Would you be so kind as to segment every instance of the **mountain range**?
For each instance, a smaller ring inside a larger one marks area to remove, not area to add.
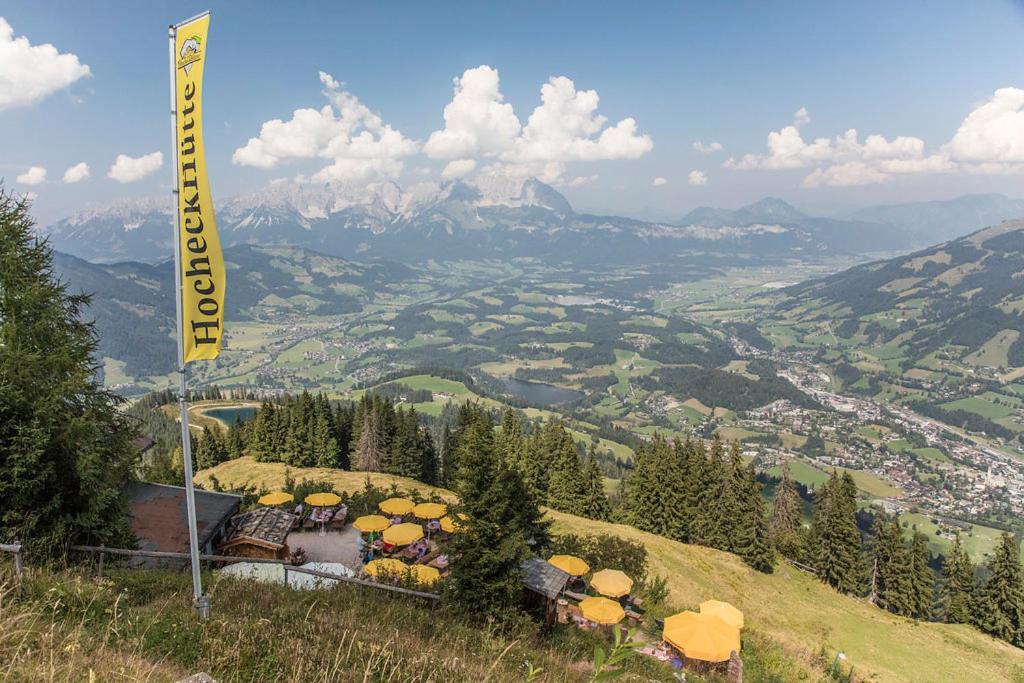
[[[251,309],[259,303],[265,312],[284,311],[297,314],[336,315],[357,311],[377,293],[388,290],[399,291],[416,273],[403,265],[387,262],[360,264],[291,247],[264,247],[239,245],[225,249],[225,259],[231,280],[230,294],[226,298],[226,316],[232,320],[246,319]],[[113,264],[92,263],[71,255],[54,252],[54,268],[70,291],[91,293],[87,317],[94,322],[99,338],[99,356],[124,361],[127,374],[143,376],[165,374],[173,369],[175,316],[173,262],[168,260],[155,265],[138,262],[124,262]]]
[[[772,320],[833,340],[837,346],[854,346],[878,350],[888,346],[894,350],[886,358],[910,368],[937,352],[968,365],[1001,368],[1024,367],[1024,232],[1024,220],[1006,222],[905,256],[861,265],[822,279],[796,284],[783,291],[789,297],[779,304]]]

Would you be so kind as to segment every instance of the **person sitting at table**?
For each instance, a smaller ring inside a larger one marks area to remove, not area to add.
[[[426,542],[422,541],[417,545],[416,551],[416,560],[418,561],[422,559],[427,553],[429,548]]]
[[[390,518],[390,521],[391,525],[395,525],[400,524],[403,522],[403,518],[401,516],[395,515]]]
[[[294,512],[295,515],[301,517],[304,509],[304,507],[302,503],[300,503],[296,505]]]

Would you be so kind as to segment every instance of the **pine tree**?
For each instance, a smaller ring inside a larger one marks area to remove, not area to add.
[[[386,464],[386,453],[381,432],[378,413],[374,410],[371,403],[363,412],[355,449],[355,460],[357,464],[357,469],[364,471],[378,472],[383,471]]]
[[[406,477],[419,480],[422,475],[422,463],[419,451],[418,424],[411,424],[406,418],[405,411],[400,408],[397,412],[395,423],[395,430],[390,441],[387,469],[388,473],[398,476]]]
[[[1024,591],[1018,544],[1012,535],[1003,532],[999,545],[996,547],[986,565],[989,571],[989,576],[980,592],[974,615],[976,625],[984,631],[1018,646],[1024,645]]]
[[[958,534],[943,567],[943,599],[945,610],[945,621],[949,623],[971,623],[971,606],[975,596],[974,567],[963,548]]]
[[[913,613],[911,590],[911,567],[898,522],[886,515],[879,515],[874,522],[872,544],[873,565],[872,570],[871,600],[879,607],[898,614],[909,616]]]
[[[551,442],[553,437],[551,437],[548,430],[550,423],[543,428],[535,430],[531,437],[527,442],[522,464],[519,469],[528,488],[537,500],[547,501],[549,482],[556,444]]]
[[[860,588],[861,552],[861,540],[856,521],[856,487],[851,475],[845,471],[841,477],[834,470],[831,476],[818,493],[812,527],[812,545],[811,552],[820,577],[824,582],[845,593],[858,593]]]
[[[235,421],[229,428],[226,439],[227,457],[232,460],[242,457],[245,453],[245,444],[246,440],[245,433],[246,427],[236,415]]]
[[[773,540],[783,553],[788,555],[787,550],[791,551],[791,547],[802,526],[802,518],[800,497],[792,479],[789,462],[785,461],[782,467],[782,479],[776,487],[773,499],[770,532]]]
[[[477,621],[489,618],[499,623],[507,621],[515,613],[520,600],[522,575],[521,562],[527,555],[530,542],[543,542],[537,536],[544,532],[539,510],[518,472],[509,468],[496,453],[493,429],[489,414],[481,406],[467,402],[460,411],[459,426],[455,440],[457,450],[454,486],[467,519],[464,530],[452,538],[453,569],[446,585],[446,599],[454,609]]]
[[[910,602],[912,614],[915,618],[928,620],[932,618],[935,575],[929,565],[929,554],[926,536],[919,532],[915,532],[908,551],[910,574]]]
[[[730,543],[728,524],[732,521],[727,518],[728,510],[735,510],[735,501],[726,498],[729,493],[726,483],[729,477],[724,460],[724,449],[720,438],[716,434],[709,452],[700,449],[708,454],[703,463],[703,487],[699,494],[697,510],[692,523],[692,542],[715,548],[727,549]]]
[[[451,429],[447,421],[444,426],[441,441],[440,467],[437,479],[439,486],[450,487],[454,481],[455,463],[455,440]]]
[[[99,384],[98,345],[93,326],[82,319],[89,296],[69,293],[53,272],[52,251],[37,237],[26,202],[0,190],[0,425],[0,541],[20,540],[29,555],[55,556],[71,543],[120,545],[131,541],[124,490],[131,478],[137,455],[130,443],[135,434],[128,417],[120,410],[121,400]]]
[[[513,410],[509,408],[503,413],[500,432],[495,437],[497,454],[510,467],[523,473],[526,463],[526,452],[527,448],[526,441],[523,435],[522,424]]]
[[[749,566],[764,573],[771,573],[774,568],[774,555],[769,536],[769,525],[764,502],[761,493],[761,484],[757,481],[752,465],[743,468],[742,473],[743,488],[741,502],[741,510],[737,520],[734,545],[736,553],[740,555]]]
[[[586,500],[578,452],[570,434],[565,430],[560,420],[551,420],[544,428],[546,446],[551,449],[551,468],[549,480],[547,500],[548,505],[554,509],[574,515],[584,515],[586,511]]]
[[[584,515],[594,520],[607,521],[610,517],[610,508],[607,496],[604,491],[604,479],[597,461],[596,450],[596,445],[591,442],[583,472],[584,508]]]

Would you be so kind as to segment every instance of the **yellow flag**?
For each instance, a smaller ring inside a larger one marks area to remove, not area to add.
[[[174,77],[176,132],[176,149],[175,162],[177,166],[179,263],[181,288],[183,361],[215,359],[220,353],[224,328],[225,270],[209,186],[204,151],[202,124],[203,77],[210,15],[206,13],[174,27]]]

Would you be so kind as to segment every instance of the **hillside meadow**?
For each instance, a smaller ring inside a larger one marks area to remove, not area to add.
[[[668,579],[669,602],[678,609],[692,608],[708,598],[729,601],[745,611],[748,637],[766,637],[782,646],[794,661],[810,661],[823,650],[831,654],[842,650],[858,675],[881,681],[1024,681],[1024,652],[966,626],[913,621],[871,606],[867,601],[840,594],[810,576],[781,561],[773,574],[765,575],[750,569],[733,555],[707,548],[679,543],[626,526],[594,521],[548,510],[556,533],[609,534],[643,543],[649,554],[650,573]],[[213,475],[224,488],[252,486],[269,490],[282,486],[286,473],[296,479],[308,478],[328,480],[340,491],[357,491],[368,478],[376,486],[396,485],[452,498],[452,493],[410,480],[377,473],[351,472],[317,468],[290,468],[278,463],[258,463],[249,458],[241,458],[198,473],[195,482],[208,486]]]

